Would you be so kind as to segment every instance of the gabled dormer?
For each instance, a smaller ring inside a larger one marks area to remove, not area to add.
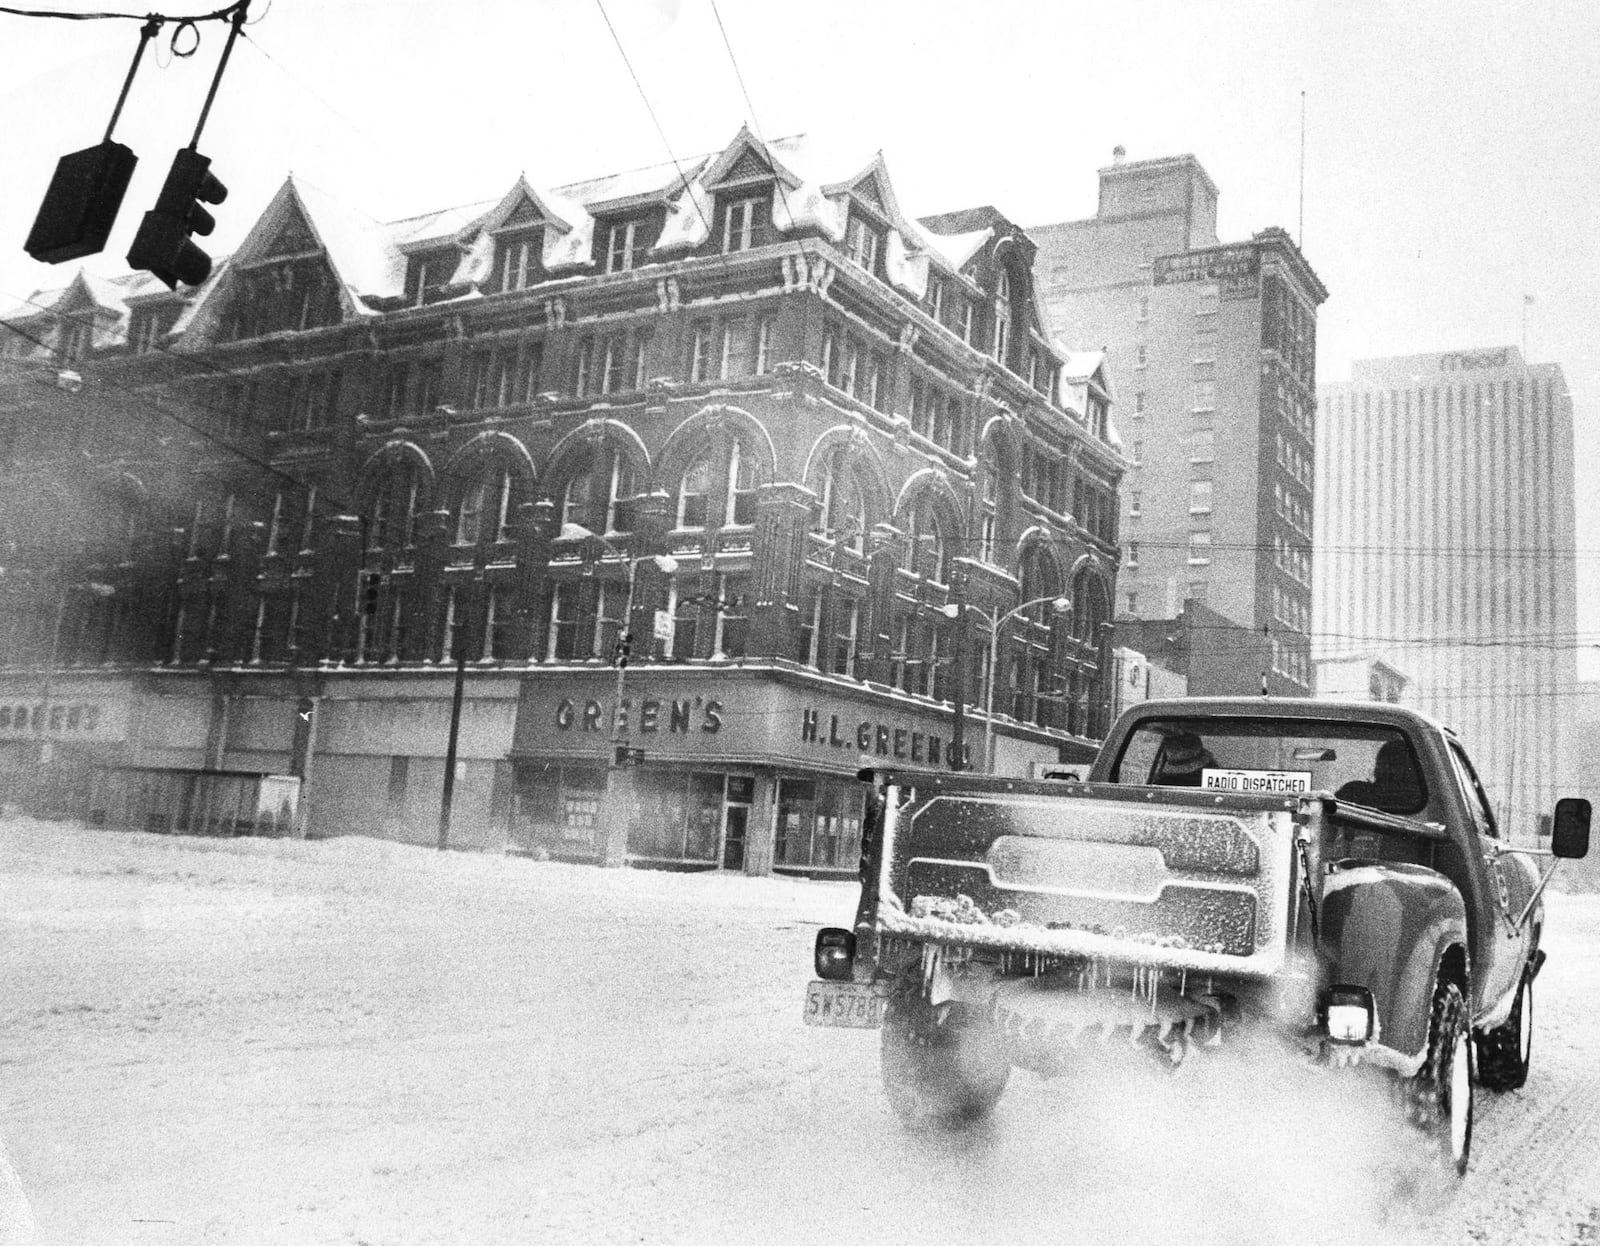
[[[184,309],[186,299],[174,293],[162,293],[129,302],[128,350],[134,354],[147,354],[160,349],[176,324]]]
[[[464,230],[461,241],[470,251],[462,272],[466,281],[487,294],[511,293],[529,288],[550,277],[554,269],[584,262],[586,257],[573,253],[586,245],[588,216],[584,209],[553,192],[537,190],[522,176],[496,205],[474,223],[471,239]]]
[[[870,163],[849,181],[825,187],[824,192],[842,206],[844,221],[843,249],[849,261],[875,277],[886,279],[890,232],[904,229],[904,224],[882,156],[879,152]]]
[[[297,332],[337,325],[356,310],[355,296],[346,284],[358,280],[371,288],[383,264],[366,253],[381,254],[382,246],[375,239],[376,223],[329,205],[331,231],[325,238],[293,179],[287,180],[240,245],[178,313],[168,331],[181,334],[178,350],[203,350],[212,343],[245,340],[282,332]],[[137,306],[160,318],[170,303],[161,297],[137,299]],[[340,253],[336,259],[329,240],[336,240]]]
[[[543,254],[546,226],[546,217],[530,193],[523,193],[490,234],[493,246],[492,276],[489,288],[494,292],[507,292],[525,289],[537,283],[543,276]]]
[[[713,249],[730,255],[770,244],[778,239],[773,220],[773,205],[780,183],[786,191],[800,189],[800,179],[772,156],[771,151],[744,127],[733,141],[702,175],[701,182],[713,201],[712,238]]]

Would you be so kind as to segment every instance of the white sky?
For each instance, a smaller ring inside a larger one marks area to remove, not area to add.
[[[989,202],[1025,225],[1092,216],[1099,169],[1120,142],[1133,160],[1194,152],[1221,189],[1220,232],[1227,241],[1276,223],[1299,235],[1301,92],[1307,119],[1303,247],[1332,294],[1319,319],[1320,377],[1347,378],[1351,358],[1522,343],[1525,304],[1527,356],[1563,365],[1576,405],[1580,638],[1600,641],[1600,492],[1586,487],[1600,456],[1600,84],[1600,6],[1589,0],[1152,0],[1088,5],[932,0],[816,0],[802,7],[763,0],[718,0],[755,112],[742,96],[709,0],[606,0],[606,7],[675,155],[719,149],[747,118],[761,134],[849,134],[883,149],[904,209],[916,216]],[[523,170],[535,184],[554,184],[664,160],[668,153],[592,0],[257,0],[200,146],[231,195],[218,209],[214,253],[234,246],[289,170],[382,218],[500,195]],[[65,280],[73,268],[36,266],[20,250],[58,155],[99,142],[137,39],[137,22],[48,22],[0,15],[0,240],[0,305]],[[193,59],[148,53],[116,135],[142,158],[106,255],[114,271],[176,148],[188,142],[225,30],[211,22]],[[223,0],[167,0],[179,13],[202,11]],[[101,7],[85,0],[37,0],[71,10]]]

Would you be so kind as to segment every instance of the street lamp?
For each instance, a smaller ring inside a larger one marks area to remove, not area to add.
[[[958,618],[962,607],[979,615],[989,630],[988,671],[985,701],[985,758],[987,771],[992,774],[995,769],[994,700],[997,677],[999,639],[1003,628],[1015,618],[1036,606],[1046,603],[1052,603],[1052,612],[1057,615],[1070,615],[1074,609],[1070,598],[1056,594],[1050,594],[1025,601],[1003,613],[987,611],[970,603],[949,603],[941,609],[947,618]]]

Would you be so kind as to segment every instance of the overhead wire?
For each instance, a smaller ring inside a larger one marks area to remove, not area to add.
[[[247,9],[251,0],[235,0],[235,2],[219,9],[199,14],[180,16],[147,12],[139,13],[112,11],[93,11],[81,12],[58,10],[24,9],[0,4],[0,14],[33,19],[50,19],[70,21],[128,20],[144,22],[151,20],[189,24],[199,22],[230,19],[236,11]]]
[[[603,0],[594,0],[602,17],[674,168],[678,175],[679,183],[706,229],[708,238],[713,236],[712,224],[694,194],[689,181],[653,106],[623,45],[619,35],[606,10]],[[726,257],[722,256],[722,264],[726,267]]]
[[[111,378],[101,377],[105,384],[127,396],[146,409],[178,425],[209,442],[224,449],[274,479],[293,485],[320,503],[333,502],[329,515],[353,513],[365,518],[342,497],[327,499],[320,485],[303,480],[268,460],[251,452],[246,448],[217,436],[214,431],[185,418],[137,389]],[[10,322],[1,322],[11,331],[45,349],[50,349],[46,341]]]

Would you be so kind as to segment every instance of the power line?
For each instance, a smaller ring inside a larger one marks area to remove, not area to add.
[[[703,209],[698,201],[656,113],[628,56],[617,32],[605,8],[603,0],[595,0],[596,4],[652,121],[674,168],[678,174],[679,182],[705,227],[709,239],[713,232],[711,223],[706,217]],[[726,257],[722,261],[726,268]]]
[[[72,21],[129,20],[143,22],[154,21],[162,23],[171,22],[186,24],[208,21],[230,19],[235,12],[247,9],[251,0],[236,0],[236,2],[218,10],[190,16],[177,16],[154,13],[137,13],[102,11],[98,12],[78,12],[55,10],[32,10],[0,5],[0,14],[35,19],[50,19]]]
[[[133,388],[118,381],[103,377],[104,382],[148,409],[227,451],[271,477],[295,486],[317,502],[329,501],[318,486],[305,481],[242,447],[217,437],[212,431],[181,416]],[[45,349],[49,349],[46,342],[9,322],[7,328]],[[355,511],[343,498],[334,498],[334,508],[327,513],[333,515]]]

